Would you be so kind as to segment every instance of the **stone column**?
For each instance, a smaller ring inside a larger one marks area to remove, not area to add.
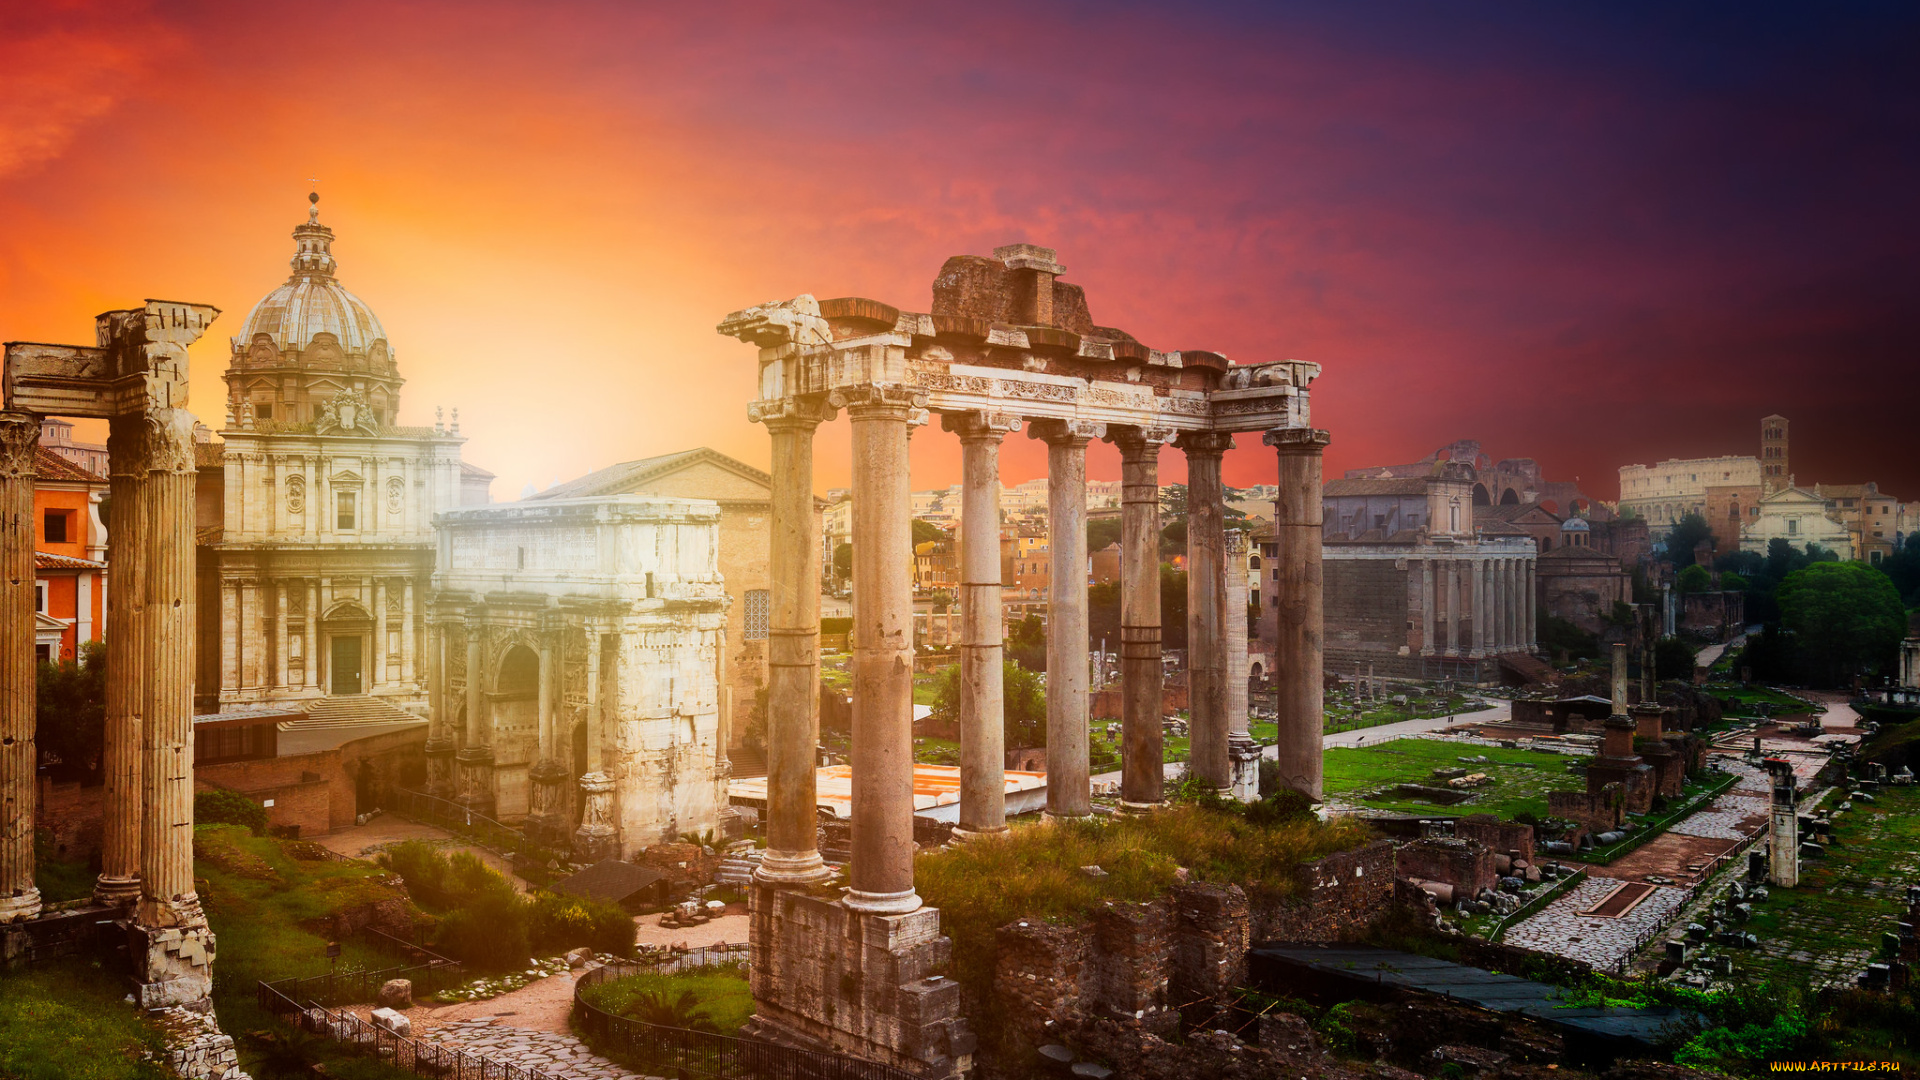
[[[1459,614],[1461,583],[1460,578],[1460,560],[1449,557],[1441,562],[1441,581],[1446,600],[1446,637],[1445,656],[1456,658],[1459,654]]]
[[[1420,560],[1422,615],[1421,656],[1435,655],[1436,611],[1439,591],[1436,580],[1435,564],[1432,559]]]
[[[108,446],[112,504],[115,509],[109,520],[109,557],[112,576],[108,589],[107,675],[103,761],[105,780],[102,797],[102,867],[93,893],[97,903],[117,907],[132,903],[139,895],[143,798],[142,718],[145,706],[144,651],[140,620],[144,606],[145,567],[139,555],[146,548],[141,536],[145,511],[143,495],[147,459],[144,421],[136,416],[111,420]]]
[[[1250,735],[1248,695],[1249,662],[1248,647],[1248,534],[1242,530],[1227,534],[1225,586],[1226,602],[1222,610],[1225,690],[1224,700],[1228,723],[1229,754],[1232,765],[1232,796],[1242,801],[1258,800],[1258,766],[1262,752]]]
[[[1234,445],[1230,433],[1185,432],[1176,440],[1188,460],[1188,666],[1191,744],[1190,773],[1221,793],[1232,788],[1225,695],[1225,654],[1221,623],[1225,601],[1225,563],[1224,498],[1221,475],[1222,455]]]
[[[34,821],[37,792],[36,710],[37,666],[34,635],[36,522],[33,503],[39,424],[36,416],[12,412],[0,414],[0,517],[5,523],[0,538],[0,616],[9,630],[0,639],[0,815],[0,918],[0,922],[22,921],[38,914],[42,903],[35,881]]]
[[[956,839],[1001,833],[1006,830],[1002,582],[1000,574],[999,450],[1003,436],[1020,425],[1016,417],[979,413],[944,415],[943,426],[959,435],[963,451],[960,600],[962,619],[960,728],[961,755],[960,822],[954,833]]]
[[[466,699],[464,744],[457,755],[460,794],[457,801],[471,810],[491,817],[496,804],[494,777],[495,754],[491,744],[490,718],[485,707],[486,675],[484,653],[485,623],[471,610],[466,620]]]
[[[1525,640],[1529,651],[1533,651],[1537,646],[1537,562],[1529,559],[1526,564],[1524,607],[1525,621]]]
[[[321,601],[318,579],[310,579],[306,582],[307,600],[304,628],[303,682],[308,690],[318,691],[320,687],[319,678],[321,668],[318,643],[318,625],[321,614]]]
[[[1078,421],[1038,420],[1030,424],[1029,435],[1048,443],[1049,506],[1048,533],[1050,563],[1047,664],[1047,814],[1061,818],[1082,818],[1091,814],[1088,709],[1090,641],[1088,637],[1085,450],[1087,443],[1104,433],[1104,425]]]
[[[925,416],[911,391],[898,386],[872,385],[836,392],[835,403],[846,405],[852,426],[853,575],[855,603],[852,662],[852,860],[846,906],[860,913],[890,915],[912,912],[922,905],[913,885],[912,666],[913,653],[911,507],[908,442],[909,424]],[[813,564],[809,548],[800,564]]]
[[[289,678],[289,629],[287,592],[285,584],[278,580],[272,580],[268,585],[272,613],[274,658],[271,685],[274,690],[281,691],[287,687]]]
[[[424,748],[428,766],[427,794],[444,799],[452,798],[457,792],[454,769],[454,756],[458,747],[458,741],[450,723],[452,704],[447,693],[446,626],[429,616],[427,645],[429,715],[430,719],[429,737]]]
[[[537,759],[529,771],[529,811],[526,831],[541,843],[558,847],[566,844],[569,830],[564,811],[565,786],[569,770],[558,758],[560,750],[556,736],[556,692],[558,679],[554,651],[554,639],[561,631],[560,627],[548,625],[542,628],[538,641],[537,733],[538,745]]]
[[[1628,713],[1629,695],[1629,673],[1628,664],[1629,646],[1625,642],[1612,644],[1611,654],[1611,681],[1612,715],[1625,717]]]
[[[581,819],[573,834],[573,851],[575,860],[590,863],[620,854],[619,833],[612,804],[613,781],[602,769],[602,739],[604,700],[602,692],[602,634],[590,623],[586,635],[588,757],[587,770],[578,780],[581,811]]]
[[[417,691],[415,667],[415,637],[417,630],[414,581],[406,578],[403,583],[403,604],[401,646],[401,682],[410,691]]]
[[[153,409],[146,415],[149,471],[143,487],[145,550],[133,553],[144,560],[146,600],[141,622],[146,687],[142,731],[144,812],[142,831],[141,891],[133,956],[139,1003],[147,1008],[204,1000],[210,992],[214,943],[194,888],[192,860],[193,812],[193,682],[196,602],[195,501],[196,464],[192,436],[193,417],[183,409]]]
[[[243,642],[241,623],[241,593],[237,582],[222,581],[219,591],[222,598],[221,623],[221,689],[223,696],[238,690],[241,684],[241,653]]]
[[[1318,429],[1282,429],[1266,432],[1265,441],[1276,448],[1279,466],[1275,524],[1279,576],[1274,588],[1277,616],[1275,660],[1279,722],[1278,759],[1284,783],[1319,802],[1322,795],[1322,738],[1323,732],[1322,457],[1330,435]]]
[[[375,578],[372,583],[371,592],[375,622],[372,647],[369,651],[366,692],[384,689],[387,679],[388,645],[389,641],[386,594],[386,584],[383,579]]]
[[[771,443],[768,676],[769,682],[766,728],[768,783],[767,852],[756,872],[756,880],[771,885],[809,885],[829,876],[817,848],[816,749],[818,743],[820,540],[814,526],[812,453],[815,429],[833,413],[822,401],[789,400],[750,406],[749,417],[767,425]]]
[[[1172,437],[1171,431],[1116,428],[1111,438],[1122,455],[1121,621],[1122,737],[1122,808],[1137,812],[1150,811],[1164,801],[1163,674],[1159,566],[1159,498],[1157,456],[1161,446]]]

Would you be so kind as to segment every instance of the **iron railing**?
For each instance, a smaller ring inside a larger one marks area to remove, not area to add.
[[[429,954],[427,963],[396,966],[372,970],[331,971],[310,977],[281,979],[270,984],[262,982],[261,987],[270,986],[292,1000],[328,1007],[376,1001],[380,987],[387,981],[404,978],[412,982],[415,996],[424,998],[445,990],[465,985],[470,980],[462,964]]]
[[[686,950],[664,949],[643,952],[633,961],[614,961],[606,965],[607,969],[615,970],[616,974],[600,976],[601,980],[642,973],[676,973],[735,963],[745,966],[749,963],[750,943],[722,943]]]
[[[542,1070],[500,1061],[436,1043],[397,1034],[366,1021],[349,1012],[329,1008],[309,1002],[305,1004],[285,991],[288,980],[281,983],[257,983],[257,1001],[262,1009],[293,1026],[346,1045],[363,1054],[378,1057],[389,1065],[438,1080],[566,1080],[562,1076]]]
[[[666,1075],[682,1080],[924,1080],[914,1072],[839,1054],[788,1047],[759,1040],[646,1023],[613,1014],[590,1003],[581,994],[586,988],[651,967],[624,963],[585,971],[576,981],[573,1008],[573,1026],[597,1052],[646,1075]]]

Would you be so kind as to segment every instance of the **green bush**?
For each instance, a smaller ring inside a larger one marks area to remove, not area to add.
[[[246,826],[256,837],[266,834],[268,822],[266,809],[246,796],[234,791],[215,788],[196,793],[194,801],[194,819],[197,824],[228,824]]]
[[[521,967],[532,957],[532,947],[529,932],[529,903],[510,888],[485,891],[463,901],[462,905],[442,919],[436,939],[436,947],[465,962],[484,968],[502,970]]]
[[[537,950],[549,952],[560,952],[585,945],[597,952],[630,957],[634,952],[635,930],[632,918],[616,905],[564,894],[540,893],[531,902],[531,937]]]
[[[430,844],[412,841],[397,845],[379,858],[380,864],[403,878],[410,888],[426,891],[452,905],[434,937],[437,947],[466,962],[485,968],[517,968],[536,952],[549,955],[584,946],[605,953],[631,957],[635,938],[632,918],[615,905],[560,894],[540,893],[530,897],[518,893],[510,881],[471,852],[457,851],[448,856]]]

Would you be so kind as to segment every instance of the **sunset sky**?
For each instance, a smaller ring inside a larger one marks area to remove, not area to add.
[[[401,422],[431,423],[434,405],[460,408],[467,458],[499,473],[495,499],[620,461],[704,444],[764,466],[766,434],[746,421],[754,351],[713,331],[728,310],[797,294],[862,295],[922,311],[942,259],[1021,240],[1054,247],[1096,317],[1160,348],[1213,348],[1240,362],[1295,358],[1322,363],[1314,418],[1333,433],[1328,470],[1413,460],[1459,437],[1614,498],[1620,464],[1756,450],[1761,415],[1789,415],[1799,481],[1877,482],[1920,501],[1920,62],[1920,9],[1909,5],[1092,4],[802,5],[332,1],[328,3],[0,3],[0,339],[90,343],[93,314],[152,297],[213,303],[225,312],[193,355],[195,411],[218,427],[230,336],[255,300],[286,278],[292,230],[316,185],[344,283],[380,314],[406,377]],[[958,481],[958,444],[934,426],[915,435],[915,487]],[[1226,466],[1229,484],[1272,482],[1274,459],[1247,435]],[[847,481],[845,422],[823,429],[817,476],[822,489]],[[1009,483],[1044,474],[1044,447],[1016,435],[1003,458]],[[1089,472],[1117,478],[1117,453],[1101,449]],[[1162,476],[1181,478],[1181,454],[1166,452]]]

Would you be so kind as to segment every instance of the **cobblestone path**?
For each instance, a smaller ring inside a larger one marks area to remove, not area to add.
[[[1581,960],[1601,970],[1616,971],[1642,943],[1655,935],[1687,898],[1687,890],[1660,886],[1622,919],[1582,917],[1576,913],[1598,904],[1603,896],[1621,884],[1617,879],[1590,877],[1508,932],[1502,940],[1506,944]]]
[[[422,1036],[425,1040],[512,1064],[539,1069],[564,1080],[638,1080],[639,1075],[593,1053],[578,1039],[570,1035],[514,1028],[493,1019],[471,1019],[451,1022],[437,1027]]]

